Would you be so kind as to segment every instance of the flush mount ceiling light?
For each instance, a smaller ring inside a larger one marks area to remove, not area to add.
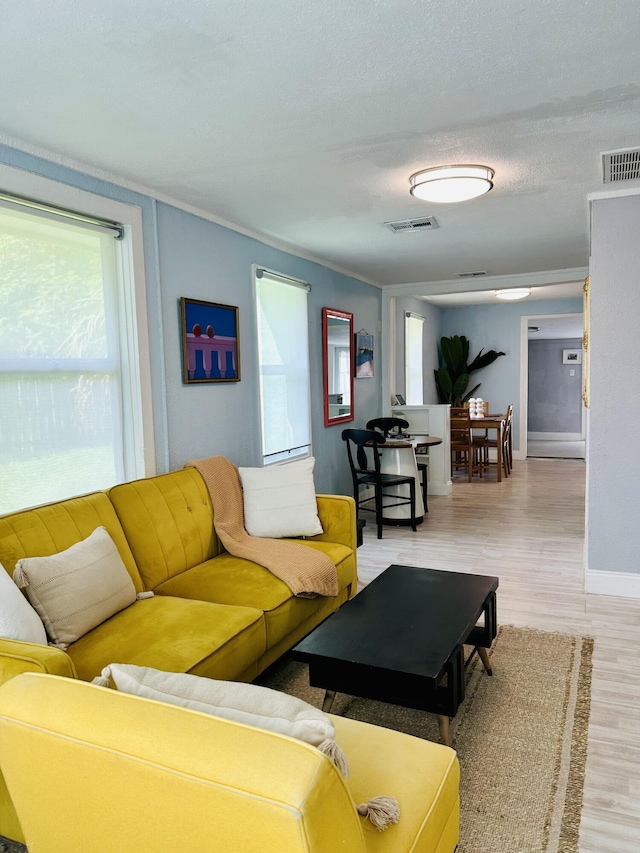
[[[480,165],[449,165],[430,168],[417,172],[410,176],[410,193],[420,199],[436,203],[453,203],[471,199],[479,196],[489,191],[493,186],[494,170],[488,167]]]
[[[525,298],[529,296],[531,292],[531,288],[512,288],[508,289],[495,290],[495,296],[500,299],[507,300],[517,300]]]

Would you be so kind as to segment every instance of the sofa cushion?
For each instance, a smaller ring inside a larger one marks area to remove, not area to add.
[[[67,652],[74,662],[79,678],[90,681],[113,660],[175,672],[188,672],[209,677],[233,680],[247,671],[260,657],[266,646],[264,616],[260,610],[242,606],[231,607],[204,601],[164,596],[155,596],[139,601],[119,612],[71,645]]]
[[[267,730],[298,739],[317,747],[331,758],[344,776],[349,775],[345,757],[335,742],[335,728],[327,714],[299,698],[264,686],[199,677],[190,674],[166,672],[148,667],[111,663],[93,683],[109,686],[113,683],[119,691],[171,704]]]
[[[110,489],[109,495],[126,536],[140,573],[147,587],[152,590],[159,584],[202,562],[215,556],[222,550],[213,527],[213,510],[207,489],[201,476],[193,467],[163,475],[121,484]]]
[[[106,529],[116,545],[137,592],[143,591],[144,587],[126,538],[111,501],[102,491],[25,510],[0,517],[0,561],[11,576],[18,560],[28,556],[48,556],[62,551],[88,537],[97,527],[102,526]]]
[[[46,645],[47,641],[45,629],[41,619],[0,563],[0,637],[10,639]]]
[[[49,556],[23,558],[17,562],[14,579],[18,585],[26,588],[26,594],[42,620],[48,635],[55,644],[63,649],[117,612],[131,605],[136,599],[135,588],[115,545],[105,528],[101,526],[95,529],[87,538],[63,551]]]
[[[451,748],[396,731],[340,716],[329,715],[334,723],[337,740],[348,757],[351,772],[345,783],[356,805],[366,801],[373,795],[392,794],[399,802],[401,812],[398,824],[381,833],[364,823],[368,851],[380,853],[394,853],[398,851],[453,851],[459,839],[459,813],[460,809],[459,788],[460,770],[456,753]]]
[[[321,598],[311,599],[293,596],[287,585],[276,577],[267,569],[247,560],[225,553],[187,571],[156,588],[156,595],[166,595],[200,599],[228,605],[244,605],[258,608],[265,613],[267,648],[272,647],[290,633],[293,629],[319,611],[324,610],[328,616],[335,608],[335,599]],[[339,590],[345,590],[353,580],[352,552],[347,547],[338,544],[321,542],[303,542],[307,546],[321,550],[332,558],[336,564]]]
[[[313,474],[315,459],[311,457],[296,462],[260,468],[239,467],[243,493],[245,529],[251,536],[274,538],[312,536],[324,533],[319,519]]]

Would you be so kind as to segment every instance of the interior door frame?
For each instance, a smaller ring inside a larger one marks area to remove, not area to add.
[[[582,317],[584,323],[584,312],[569,312],[560,314],[536,314],[521,316],[521,344],[520,367],[520,413],[519,450],[514,454],[515,458],[523,460],[527,458],[528,414],[528,368],[529,364],[528,355],[528,326],[531,320],[576,317]],[[581,413],[581,434],[584,441],[586,432],[585,407],[583,402]]]

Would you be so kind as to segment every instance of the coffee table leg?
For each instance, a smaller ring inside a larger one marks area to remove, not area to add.
[[[437,715],[438,721],[440,740],[443,745],[450,746],[450,733],[449,729],[450,717],[443,715]]]
[[[323,712],[330,712],[332,705],[336,695],[336,690],[326,690],[325,695],[323,702],[322,707]]]
[[[478,654],[488,675],[492,677],[492,668],[489,659],[487,649],[483,647],[477,647]]]

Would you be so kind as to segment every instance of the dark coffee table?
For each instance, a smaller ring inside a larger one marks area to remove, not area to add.
[[[441,741],[449,746],[449,721],[456,713],[465,693],[463,644],[474,646],[467,663],[477,651],[488,674],[492,674],[487,652],[497,633],[496,596],[498,577],[435,570],[393,564],[294,647],[292,656],[309,664],[310,685],[326,689],[323,710],[329,711],[336,692],[392,703],[438,714]],[[476,624],[483,615],[483,625]]]

